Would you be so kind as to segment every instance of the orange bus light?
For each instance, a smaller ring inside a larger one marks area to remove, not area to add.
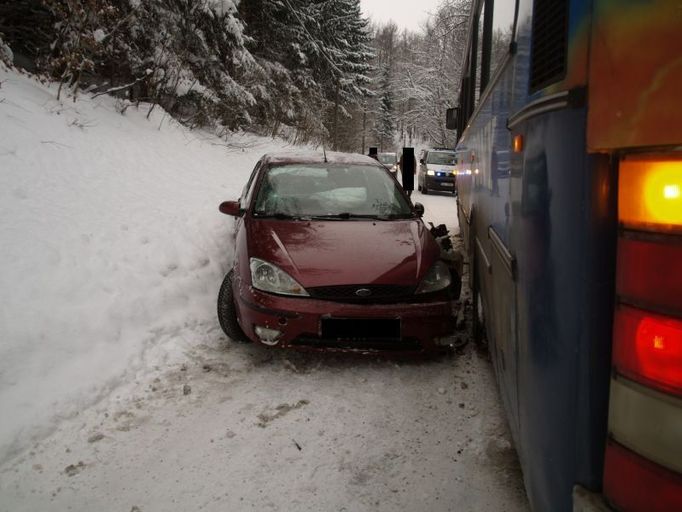
[[[516,153],[521,153],[523,150],[523,136],[520,134],[518,134],[514,136],[513,141],[513,151]]]
[[[658,229],[682,229],[682,158],[656,157],[633,157],[627,157],[620,163],[619,180],[619,219],[625,226],[638,228],[647,227],[654,227]]]
[[[678,185],[666,185],[664,188],[664,198],[667,199],[676,199],[680,198],[680,186]]]

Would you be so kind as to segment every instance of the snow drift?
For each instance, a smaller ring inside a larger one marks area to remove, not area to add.
[[[109,97],[56,100],[56,88],[6,69],[0,62],[0,338],[0,410],[4,411],[0,429],[0,462],[15,453],[33,437],[51,428],[54,413],[74,414],[143,366],[156,364],[149,351],[163,337],[192,323],[215,323],[215,297],[231,254],[230,220],[218,212],[217,205],[223,200],[236,198],[261,153],[282,149],[285,143],[242,134],[227,142],[202,132],[190,132],[157,109],[147,120],[147,106],[127,108],[122,116],[117,110],[120,103]],[[154,357],[174,348],[165,346]]]

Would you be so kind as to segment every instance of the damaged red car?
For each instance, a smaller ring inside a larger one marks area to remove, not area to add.
[[[231,339],[281,347],[367,352],[433,352],[448,344],[448,336],[454,331],[453,302],[459,295],[459,276],[441,257],[441,247],[422,221],[423,206],[411,203],[399,185],[379,162],[366,156],[335,153],[268,154],[258,162],[238,201],[230,201],[220,204],[220,211],[235,218],[235,255],[232,269],[226,275],[218,295],[218,316],[222,329]]]

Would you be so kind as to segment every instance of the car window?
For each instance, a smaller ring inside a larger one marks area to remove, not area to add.
[[[427,155],[426,162],[427,164],[448,165],[456,165],[456,156],[454,152],[429,152]]]
[[[256,199],[254,215],[259,216],[273,216],[282,215],[298,217],[407,217],[412,215],[411,207],[393,179],[383,169],[374,166],[330,164],[315,165],[292,164],[270,168],[261,181]]]
[[[396,163],[397,161],[397,157],[396,153],[380,153],[378,156],[380,162],[384,164],[388,164],[392,165]]]

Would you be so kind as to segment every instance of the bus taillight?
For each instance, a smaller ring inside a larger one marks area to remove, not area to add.
[[[652,228],[656,230],[682,230],[682,159],[662,156],[630,156],[623,159],[620,164],[619,175],[619,219],[624,226],[639,229]]]
[[[611,501],[619,510],[628,511],[667,512],[682,510],[682,479],[679,475],[641,457],[615,442],[609,441],[606,449],[604,491]]]
[[[614,342],[613,362],[617,372],[635,381],[682,396],[682,321],[653,314],[632,307],[620,306],[616,312],[614,330]]]
[[[605,454],[604,495],[620,511],[655,511],[682,510],[682,157],[671,155],[628,155],[621,160],[619,167],[618,215],[621,228],[618,243],[616,278],[617,303],[614,318],[612,354],[613,371],[610,390],[608,428],[609,438]]]
[[[634,302],[660,308],[664,310],[672,310],[682,313],[682,237],[676,237],[652,235],[643,236],[639,233],[625,232],[618,240],[617,287],[620,297],[626,299],[630,298]]]

